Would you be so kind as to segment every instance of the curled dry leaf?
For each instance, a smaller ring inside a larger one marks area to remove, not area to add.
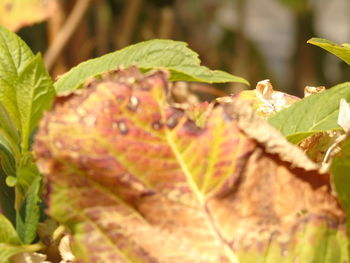
[[[306,154],[310,159],[319,164],[323,163],[325,160],[326,155],[329,149],[335,144],[342,134],[340,131],[329,131],[327,132],[321,132],[308,137],[308,138],[304,139],[299,145],[299,146]],[[337,152],[336,150],[335,153]]]
[[[252,107],[248,104],[246,102],[237,100],[231,104],[226,106],[226,111],[231,117],[235,119],[239,128],[251,138],[263,145],[266,153],[277,154],[282,161],[287,161],[294,167],[302,168],[305,170],[316,170],[319,168],[317,164],[310,160],[301,150],[290,143],[286,142],[285,137],[281,135],[278,131],[270,126],[267,122],[256,115]]]
[[[273,115],[277,112],[282,110],[288,107],[295,102],[300,100],[300,98],[281,92],[274,90],[269,79],[258,82],[255,90],[251,90],[243,91],[232,97],[228,97],[218,98],[216,102],[223,103],[230,103],[237,100],[249,102],[258,116],[265,118],[269,117]]]
[[[322,163],[326,164],[330,161],[331,157],[338,153],[340,149],[338,146],[339,143],[345,139],[344,132],[348,132],[350,129],[350,109],[349,105],[345,99],[341,99],[340,102],[338,118],[337,122],[340,127],[342,127],[343,131],[339,130],[330,131],[322,132],[312,135],[305,139],[299,144],[300,148],[304,150],[309,157],[309,158],[318,163]]]
[[[71,228],[73,237],[72,249],[79,262],[107,263],[112,262],[168,263],[269,262],[344,262],[349,260],[348,255],[344,212],[339,208],[337,200],[330,193],[329,174],[319,174],[317,165],[307,159],[302,152],[287,142],[262,120],[255,117],[247,104],[239,104],[215,107],[207,116],[205,126],[199,129],[183,112],[166,104],[167,74],[161,70],[142,75],[135,67],[111,73],[91,83],[78,93],[56,103],[54,110],[46,115],[40,125],[34,148],[40,169],[46,178],[48,189],[48,214]],[[272,135],[277,137],[275,144]]]
[[[345,99],[341,99],[340,102],[339,112],[338,119],[338,125],[342,127],[345,132],[349,132],[350,130],[350,107],[346,100]]]
[[[61,240],[59,246],[59,251],[62,258],[63,259],[59,262],[62,263],[69,263],[76,262],[75,259],[75,258],[71,250],[70,241],[70,237],[69,235],[65,235]]]
[[[59,233],[59,235],[55,236],[55,233],[60,232],[60,227],[57,223],[57,222],[51,219],[48,219],[43,222],[38,224],[37,232],[41,242],[45,245],[45,247],[41,252],[45,254],[50,261],[54,262],[58,262],[61,260],[61,256],[58,248],[62,234]]]
[[[50,263],[52,262],[46,261],[46,255],[40,253],[30,252],[25,252],[17,254],[11,258],[11,263]]]
[[[304,89],[304,97],[306,97],[312,95],[317,94],[325,90],[326,89],[325,86],[316,86],[318,87],[310,86],[306,86]]]

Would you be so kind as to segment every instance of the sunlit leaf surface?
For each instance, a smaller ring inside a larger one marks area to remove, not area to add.
[[[338,57],[348,64],[350,65],[350,48],[349,44],[344,44],[340,45],[328,40],[319,38],[313,38],[309,40],[308,39],[308,43],[318,46],[337,56]]]
[[[118,66],[129,67],[127,66],[135,65],[144,70],[159,69],[159,68],[169,70],[171,74],[171,80],[176,81],[192,81],[212,83],[238,82],[248,84],[248,82],[244,79],[219,70],[212,70],[202,65],[197,53],[187,47],[187,43],[170,40],[164,40],[154,39],[156,40],[145,41],[105,55],[101,57],[86,61],[73,68],[59,79],[55,84],[55,89],[58,94],[67,94],[81,87],[87,79],[114,69]]]
[[[243,103],[215,107],[208,115],[203,128],[198,128],[183,112],[170,107],[166,101],[167,80],[165,72],[159,71],[143,75],[135,68],[109,73],[100,80],[93,81],[83,90],[58,100],[53,111],[45,116],[39,128],[34,148],[40,169],[48,184],[48,214],[69,227],[73,236],[73,251],[81,262],[105,263],[114,262],[165,263],[182,262],[186,263],[251,262],[341,262],[348,261],[347,239],[345,231],[344,214],[330,190],[329,174],[319,174],[317,165],[312,162],[297,148],[289,143],[263,120],[254,116],[252,108]]]
[[[343,98],[348,102],[350,101],[350,82],[340,84],[333,87],[320,93],[309,96],[295,103],[288,108],[281,111],[269,118],[269,123],[280,131],[290,141],[296,144],[311,135],[321,132],[339,129],[338,120],[340,100]]]

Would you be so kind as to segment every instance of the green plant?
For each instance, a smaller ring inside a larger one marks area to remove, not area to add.
[[[348,262],[349,254],[346,215],[350,209],[347,174],[349,169],[348,108],[346,103],[339,109],[341,98],[350,101],[350,83],[343,83],[318,94],[300,99],[275,91],[265,82],[259,84],[256,90],[246,91],[232,97],[218,99],[216,104],[182,105],[173,104],[170,99],[173,81],[196,81],[209,83],[238,82],[249,84],[246,80],[221,71],[213,71],[201,65],[196,53],[189,49],[185,43],[169,40],[154,40],[143,42],[83,63],[72,69],[53,84],[39,54],[35,56],[21,39],[0,26],[0,143],[1,171],[0,262],[15,261],[14,255],[37,252],[45,253],[64,236],[71,235],[73,253],[82,262],[296,262]],[[313,39],[309,41],[331,51],[348,63],[349,50],[347,45],[339,46],[324,40]],[[323,156],[322,164],[318,163],[311,151]],[[49,221],[55,219],[61,226]]]

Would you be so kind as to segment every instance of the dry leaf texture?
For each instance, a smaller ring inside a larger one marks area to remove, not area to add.
[[[286,93],[274,90],[270,81],[271,80],[267,80],[259,81],[256,86],[255,90],[245,90],[237,94],[230,97],[228,96],[216,99],[220,103],[226,103],[230,104],[234,101],[244,101],[251,104],[252,109],[253,108],[257,115],[263,118],[267,118],[284,109],[287,108],[294,103],[300,100],[300,98],[290,95]]]
[[[263,262],[295,262],[297,258],[303,260],[303,248],[308,248],[307,256],[312,257],[319,252],[318,243],[333,233],[331,242],[345,236],[343,211],[339,207],[336,199],[330,194],[328,174],[319,174],[317,166],[307,159],[303,153],[288,143],[263,121],[254,118],[249,106],[243,103],[239,106],[215,107],[207,117],[204,128],[199,128],[181,111],[171,107],[166,103],[167,85],[167,72],[157,71],[143,75],[134,67],[129,69],[112,72],[88,84],[86,88],[71,96],[58,100],[53,111],[46,114],[40,126],[34,148],[40,169],[47,182],[48,213],[54,218],[70,227],[73,234],[73,252],[81,262],[106,263],[111,262],[174,263]],[[272,143],[274,135],[279,143]]]

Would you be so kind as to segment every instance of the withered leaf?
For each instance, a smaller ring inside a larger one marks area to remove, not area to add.
[[[230,103],[234,101],[242,101],[249,102],[254,110],[258,116],[265,118],[271,117],[276,113],[286,108],[287,108],[295,102],[300,100],[300,98],[290,95],[286,93],[274,90],[270,81],[271,80],[267,80],[259,81],[255,89],[253,90],[245,90],[231,97],[225,97],[217,99],[219,103]]]
[[[40,169],[47,181],[48,213],[55,219],[71,228],[73,236],[72,248],[79,262],[193,263],[244,262],[343,262],[348,260],[345,217],[335,198],[330,192],[329,174],[319,174],[317,165],[307,159],[302,152],[285,141],[282,136],[277,138],[278,143],[272,143],[275,131],[262,120],[257,120],[248,105],[222,107],[218,106],[211,111],[203,128],[198,127],[181,111],[166,104],[167,74],[159,70],[143,76],[135,67],[106,74],[101,80],[93,81],[77,94],[58,101],[53,111],[47,114],[41,123],[34,147]],[[252,129],[261,129],[256,137]]]

